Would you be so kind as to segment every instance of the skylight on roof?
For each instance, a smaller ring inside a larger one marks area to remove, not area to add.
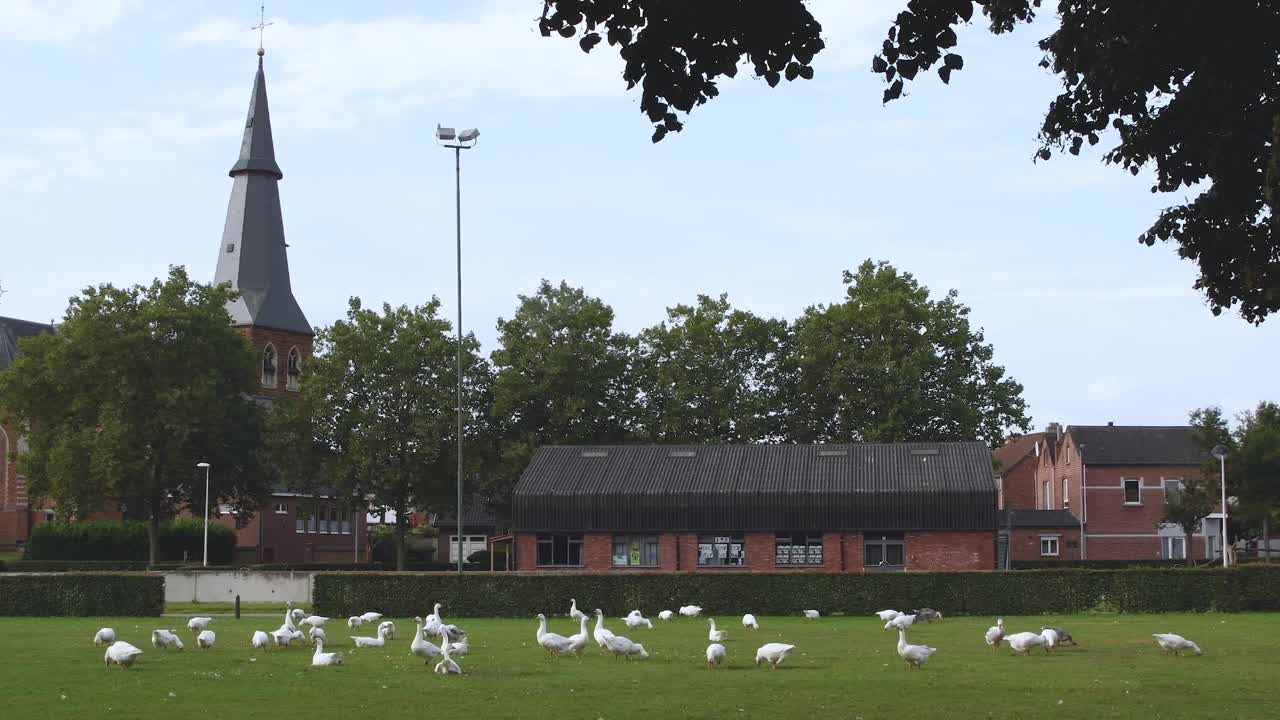
[[[697,454],[696,451],[672,451],[669,453],[669,457],[679,457],[683,458],[696,457]]]
[[[909,450],[909,453],[914,456],[922,456],[937,455],[941,452],[938,448],[934,447],[932,448],[913,448]]]
[[[608,456],[608,451],[597,451],[587,450],[581,452],[579,456],[586,458],[603,458]]]
[[[848,450],[818,450],[818,457],[837,457],[848,456]]]

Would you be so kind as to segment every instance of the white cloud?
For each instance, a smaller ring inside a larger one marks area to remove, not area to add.
[[[1092,403],[1104,403],[1114,400],[1127,393],[1131,389],[1129,385],[1113,375],[1107,375],[1089,384],[1086,390],[1086,399]]]
[[[121,17],[140,8],[141,0],[0,0],[0,38],[31,42],[66,43],[109,29]]]

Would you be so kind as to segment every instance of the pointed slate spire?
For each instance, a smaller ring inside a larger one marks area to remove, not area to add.
[[[228,305],[228,309],[234,325],[274,329],[310,336],[314,334],[292,293],[278,187],[282,174],[275,160],[261,50],[239,158],[228,174],[234,179],[215,276],[215,283],[229,282],[242,296]]]

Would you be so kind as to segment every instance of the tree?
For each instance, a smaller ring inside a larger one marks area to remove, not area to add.
[[[1260,526],[1266,558],[1270,561],[1270,535],[1271,521],[1280,506],[1280,405],[1272,402],[1260,402],[1256,409],[1241,416],[1238,434],[1239,448],[1234,458],[1229,458],[1229,462],[1236,468],[1236,472],[1230,472],[1233,494],[1239,499],[1239,511],[1248,519]]]
[[[21,356],[0,377],[0,404],[28,439],[29,451],[19,457],[21,471],[30,478],[30,495],[51,498],[62,515],[82,517],[115,502],[127,516],[148,520],[150,560],[157,561],[160,523],[184,508],[201,515],[205,501],[203,473],[197,473],[196,462],[212,463],[209,504],[230,503],[245,512],[258,507],[270,481],[260,455],[261,409],[249,397],[254,388],[256,359],[243,337],[231,327],[225,306],[236,294],[227,287],[193,283],[181,267],[173,267],[166,279],[124,290],[102,284],[73,299],[59,330],[23,340]]]
[[[1186,553],[1191,556],[1191,536],[1200,527],[1202,519],[1219,509],[1221,496],[1221,462],[1211,456],[1211,449],[1218,445],[1227,447],[1229,453],[1234,451],[1236,441],[1220,408],[1215,405],[1190,411],[1188,419],[1193,439],[1202,452],[1204,457],[1199,477],[1185,478],[1179,491],[1172,497],[1166,499],[1166,506],[1161,521],[1179,525],[1185,533]]]
[[[347,317],[320,332],[296,415],[282,415],[280,422],[312,434],[295,457],[295,472],[307,473],[328,468],[328,480],[345,496],[368,499],[371,505],[394,510],[396,518],[396,568],[405,569],[409,512],[448,503],[456,480],[456,342],[449,322],[439,316],[440,301],[436,298],[421,307],[383,305],[380,313],[363,307],[359,298],[350,299]],[[476,418],[483,412],[477,401],[489,375],[486,364],[478,355],[478,342],[469,334],[463,341],[464,414],[471,418],[463,432],[474,432]]]
[[[680,305],[667,309],[668,321],[641,332],[637,374],[645,411],[639,432],[650,442],[703,443],[738,443],[763,441],[778,436],[776,409],[779,381],[779,365],[789,336],[786,321],[761,318],[745,311],[733,309],[724,294],[714,298],[699,294],[696,306]]]
[[[1154,192],[1171,193],[1198,186],[1196,199],[1165,209],[1137,240],[1151,246],[1156,240],[1176,242],[1179,254],[1200,266],[1196,287],[1204,292],[1215,315],[1238,304],[1241,316],[1256,324],[1280,308],[1280,73],[1280,4],[1264,0],[1171,3],[1163,0],[1059,0],[1056,30],[1039,42],[1044,54],[1041,64],[1062,78],[1063,91],[1050,105],[1040,131],[1039,159],[1062,149],[1076,155],[1084,145],[1117,140],[1103,158],[1133,174],[1148,163],[1156,169]],[[620,48],[627,87],[642,86],[640,109],[655,123],[654,141],[683,126],[678,116],[718,95],[717,77],[732,77],[744,59],[773,86],[779,79],[812,78],[811,60],[824,48],[820,25],[799,0],[745,0],[683,3],[660,0],[546,0],[539,26],[543,34],[571,37],[581,31],[580,46],[588,52],[604,38]],[[964,65],[955,28],[971,21],[978,7],[996,35],[1033,20],[1042,0],[908,0],[870,66],[886,80],[885,103],[897,99],[918,74],[935,67],[944,84]]]
[[[630,367],[634,353],[634,339],[612,331],[613,311],[607,304],[562,281],[557,287],[543,279],[535,295],[518,295],[519,305],[510,320],[498,318],[499,346],[491,355],[495,369],[491,413],[502,434],[502,450],[497,470],[489,480],[490,496],[504,506],[514,485],[538,446],[549,444],[599,444],[620,442],[627,437],[637,402]]]
[[[653,142],[683,127],[678,113],[686,114],[719,94],[716,78],[734,78],[744,57],[751,63],[756,74],[775,87],[785,75],[787,81],[813,78],[812,58],[826,46],[819,36],[821,27],[801,0],[723,0],[716,2],[672,2],[665,0],[545,0],[539,28],[543,36],[573,37],[581,26],[580,48],[588,53],[603,40],[616,47],[625,63],[623,77],[628,89],[641,85],[640,109],[654,125]]]
[[[794,324],[784,395],[788,441],[796,442],[873,442],[985,440],[991,447],[998,447],[1010,431],[1030,428],[1020,384],[1006,376],[1003,368],[992,363],[994,350],[968,322],[969,309],[958,301],[954,289],[937,301],[908,273],[900,272],[888,264],[867,261],[854,273],[845,271],[846,297],[843,303],[808,308]]]

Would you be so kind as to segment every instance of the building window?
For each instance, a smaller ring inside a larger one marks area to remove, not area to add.
[[[1065,459],[1064,464],[1071,464],[1071,447],[1069,444],[1065,449]]]
[[[888,570],[903,570],[905,562],[905,546],[903,533],[867,533],[864,537],[864,565],[867,569]]]
[[[1069,478],[1063,478],[1062,483],[1062,504],[1064,510],[1069,510],[1070,497],[1069,494]]]
[[[463,543],[462,556],[465,561],[469,559],[473,553],[488,550],[487,539],[486,535],[463,535]],[[457,535],[450,535],[448,538],[448,553],[450,557],[456,552],[457,546]]]
[[[288,390],[297,391],[300,389],[301,368],[301,354],[297,347],[292,347],[289,352],[287,363],[287,372],[286,385]]]
[[[1166,502],[1174,502],[1178,497],[1182,490],[1182,483],[1180,479],[1164,479],[1163,486]]]
[[[1055,535],[1042,535],[1040,538],[1040,552],[1041,556],[1050,557],[1055,557],[1059,555],[1059,536]]]
[[[1124,504],[1129,505],[1136,505],[1141,504],[1141,479],[1123,479],[1124,497]]]
[[[287,503],[276,503],[274,509],[275,514],[287,514],[288,510]]]
[[[295,531],[298,535],[306,532],[307,516],[300,504],[296,509],[295,524]]]
[[[1171,560],[1175,559],[1186,560],[1185,537],[1170,536],[1161,538],[1161,555],[1162,559]]]
[[[612,554],[612,565],[616,567],[658,567],[658,538],[654,535],[615,535],[613,539]]]
[[[821,533],[776,533],[775,538],[775,564],[782,567],[821,566],[823,562],[823,539]]]
[[[340,523],[340,534],[351,534],[351,524],[350,513],[343,513]]]
[[[262,358],[261,379],[262,386],[273,388],[277,386],[277,354],[273,345],[268,343],[264,349]]]
[[[583,551],[582,534],[539,534],[537,541],[537,566],[549,567],[561,566],[568,567],[581,567],[583,563]]]
[[[1042,484],[1042,492],[1043,496],[1042,500],[1043,504],[1043,509],[1053,509],[1052,492],[1052,484],[1051,480],[1045,480]]]
[[[698,540],[698,566],[707,567],[739,567],[745,565],[745,543],[743,534],[726,534],[724,535],[699,535]]]

